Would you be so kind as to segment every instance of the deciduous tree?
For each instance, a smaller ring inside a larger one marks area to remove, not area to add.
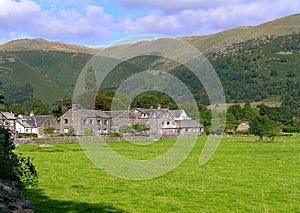
[[[85,85],[84,87],[86,91],[91,93],[96,94],[97,90],[97,83],[95,71],[93,67],[91,65],[87,70],[85,76],[84,81],[85,79]]]

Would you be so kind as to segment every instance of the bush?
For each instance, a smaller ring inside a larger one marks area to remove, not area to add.
[[[112,137],[121,137],[121,134],[117,132],[113,132],[115,133],[110,133],[100,134],[105,136],[107,136],[105,135]]]
[[[94,134],[92,130],[88,128],[85,128],[84,131],[84,136],[94,136]]]
[[[22,138],[37,138],[37,134],[35,133],[19,133],[19,136],[17,137]]]
[[[0,127],[0,179],[10,180],[17,181],[20,185],[22,187],[35,186],[38,181],[38,177],[36,169],[32,163],[32,158],[26,157],[21,154],[17,155],[13,151],[15,148],[11,134],[7,129]]]
[[[236,134],[239,135],[250,135],[250,131],[248,130],[243,130],[241,131],[237,131]]]
[[[44,129],[43,133],[44,132],[46,134],[53,134],[55,132],[55,128],[52,127]]]

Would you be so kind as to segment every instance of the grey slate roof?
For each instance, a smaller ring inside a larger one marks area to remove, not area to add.
[[[138,108],[134,108],[134,110],[138,110],[139,111],[143,114],[148,114],[150,118],[151,117],[158,117],[163,114],[167,112],[169,110],[167,109],[150,109]]]
[[[18,118],[17,121],[20,125],[21,124],[23,127],[28,128],[37,128],[37,125],[34,118],[35,117],[25,116],[23,118]]]
[[[48,115],[37,115],[39,116],[35,116],[34,115],[36,124],[38,127],[43,125],[43,124],[53,117],[54,116]]]
[[[176,121],[177,124],[182,128],[202,128],[204,127],[203,124],[200,124],[194,120],[179,120],[181,121]]]
[[[21,118],[17,118],[17,122],[23,126],[23,127],[28,128],[35,128],[40,127],[46,122],[54,116],[48,115],[39,115],[37,116],[24,116]]]
[[[7,112],[1,111],[1,113],[6,119],[11,120],[16,120],[16,118],[13,113],[9,112]]]
[[[183,111],[184,110],[170,110],[170,111],[173,115],[175,118],[179,118],[181,115]]]
[[[111,118],[114,118],[118,117],[124,113],[125,113],[129,112],[126,110],[122,110],[124,111],[120,110],[120,111],[105,111],[103,112]],[[128,115],[128,114],[125,114],[127,119]]]
[[[100,110],[83,109],[77,109],[73,111],[75,116],[83,117],[88,118],[109,118],[109,116],[102,111]]]

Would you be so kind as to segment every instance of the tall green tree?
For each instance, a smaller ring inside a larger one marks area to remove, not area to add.
[[[24,115],[26,112],[26,110],[23,105],[17,103],[12,105],[9,107],[10,112],[11,111],[16,115]]]
[[[246,121],[250,121],[255,115],[254,109],[251,106],[250,102],[248,101],[246,101],[243,108],[243,119]]]
[[[86,91],[91,93],[96,94],[97,92],[97,83],[95,71],[93,67],[91,66],[87,69],[84,80],[85,81],[85,85],[84,87]]]
[[[227,110],[227,113],[231,113],[235,118],[235,120],[242,122],[243,116],[243,111],[242,107],[238,104],[234,104],[236,105],[229,106]]]
[[[46,115],[50,114],[51,111],[49,107],[41,101],[39,100],[37,101],[33,101],[30,103],[29,110],[29,114],[31,111],[36,115]]]
[[[15,149],[14,142],[12,138],[11,133],[6,129],[0,126],[0,179],[13,180],[18,182],[22,187],[33,186],[37,185],[38,179],[38,175],[36,170],[32,162],[32,158],[26,157],[21,154],[16,154],[13,150]]]
[[[0,92],[0,110],[4,110],[6,107],[6,105],[4,101],[5,96],[4,98],[4,93]]]
[[[142,94],[134,99],[131,105],[132,108],[149,108],[158,106],[159,102],[158,98],[154,95],[148,94]]]
[[[4,103],[3,98],[4,100],[4,95],[1,91],[0,93],[0,104],[3,104]]]
[[[59,117],[69,110],[70,109],[72,108],[72,100],[70,98],[66,97],[63,98],[63,99],[56,101],[53,105],[52,103],[52,108],[51,110],[53,115],[58,118]]]
[[[255,116],[250,122],[250,130],[249,128],[250,133],[256,135],[254,136],[259,136],[259,141],[263,142],[263,136],[265,136],[269,135],[272,130],[272,121],[266,116]]]

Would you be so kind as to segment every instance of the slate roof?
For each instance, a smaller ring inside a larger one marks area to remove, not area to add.
[[[25,117],[19,118],[18,117],[17,122],[21,125],[26,128],[36,128],[38,127],[35,121],[34,117],[27,116],[23,116]]]
[[[175,118],[179,118],[181,115],[183,111],[184,110],[170,110],[170,111],[173,115]]]
[[[109,116],[102,111],[100,110],[83,109],[77,109],[73,111],[76,117],[77,116],[88,118],[109,118]]]
[[[154,117],[158,117],[160,116],[168,111],[168,109],[149,109],[139,108],[135,108],[132,110],[137,110],[141,112],[143,114],[148,114],[149,116],[149,117],[156,118]],[[146,118],[144,119],[148,118],[146,117],[140,117],[140,119]]]
[[[26,128],[35,128],[40,127],[46,122],[54,116],[48,115],[39,115],[37,116],[25,116],[18,118],[17,117],[17,122],[21,125]]]
[[[124,111],[119,110],[121,111],[105,111],[103,112],[111,118],[115,118],[118,117],[124,113],[127,113],[127,110],[122,110]],[[124,114],[127,115],[122,117],[126,117],[127,119],[128,115],[129,114]]]
[[[181,121],[176,121],[177,124],[182,128],[202,128],[204,127],[203,124],[200,124],[194,120],[179,120]]]
[[[46,122],[54,116],[48,115],[37,115],[39,116],[34,116],[36,124],[38,127],[41,126]]]
[[[13,113],[9,112],[7,112],[1,111],[1,113],[6,119],[11,120],[16,120],[16,118]]]

